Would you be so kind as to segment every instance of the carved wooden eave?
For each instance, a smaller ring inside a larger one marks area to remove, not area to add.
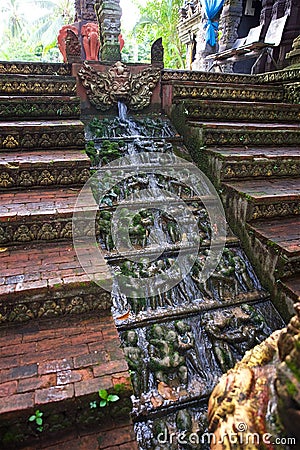
[[[186,44],[190,43],[193,38],[193,34],[197,35],[202,18],[201,12],[197,10],[191,17],[184,19],[182,19],[177,27],[178,32],[180,41],[184,44]]]
[[[160,68],[149,67],[136,74],[131,73],[129,68],[118,60],[114,65],[109,68],[107,72],[102,72],[98,71],[85,62],[78,73],[80,79],[82,84],[85,88],[90,102],[98,109],[104,111],[109,109],[119,101],[123,101],[133,111],[140,110],[150,105],[152,93],[160,78],[161,71]]]

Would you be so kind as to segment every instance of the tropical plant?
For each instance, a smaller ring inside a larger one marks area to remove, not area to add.
[[[37,427],[37,430],[40,432],[44,431],[43,430],[43,420],[42,415],[43,417],[43,412],[36,410],[34,414],[30,416],[28,420],[31,422],[35,422]]]
[[[110,403],[115,402],[119,400],[119,396],[114,394],[110,394],[104,389],[100,389],[98,392],[98,394],[101,400],[100,399],[99,405],[100,407],[104,407],[108,405]],[[94,402],[90,402],[90,408],[97,408],[97,401],[92,401]]]
[[[166,67],[175,68],[184,68],[184,53],[183,48],[178,36],[177,29],[179,18],[179,9],[182,5],[182,0],[149,0],[145,6],[140,4],[138,6],[140,13],[140,18],[136,24],[133,31],[138,43],[143,44],[149,41],[149,57],[150,55],[150,44],[154,42],[157,38],[162,37],[165,54],[165,63]]]
[[[57,45],[57,38],[59,31],[64,24],[72,23],[74,19],[74,6],[72,0],[35,0],[34,4],[39,7],[41,12],[39,17],[34,24],[36,28],[34,32],[32,33],[31,42],[40,43],[43,47],[43,55],[44,55]]]

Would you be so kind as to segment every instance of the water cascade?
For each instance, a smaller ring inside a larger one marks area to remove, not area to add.
[[[183,158],[188,154],[179,136],[168,121],[161,117],[127,118],[126,106],[119,102],[119,117],[111,119],[93,120],[87,130],[87,137],[93,141],[93,159],[96,164],[98,184],[93,190],[99,203],[98,238],[114,276],[113,295],[113,313],[130,370],[134,390],[132,415],[135,425],[136,434],[141,450],[152,450],[209,448],[209,442],[205,441],[207,399],[218,378],[238,361],[245,352],[267,337],[274,330],[284,325],[259,282],[236,237],[227,229],[226,245],[214,271],[208,279],[202,280],[201,271],[212,250],[212,242],[217,224],[212,220],[210,190],[203,182],[200,192],[193,188],[196,184],[194,173],[189,173]],[[198,244],[197,253],[189,271],[189,258]],[[180,270],[175,268],[180,254],[183,258]],[[161,281],[146,283],[152,277]],[[145,281],[144,295],[139,287]],[[168,282],[172,289],[164,289]],[[174,197],[182,199],[176,202]]]

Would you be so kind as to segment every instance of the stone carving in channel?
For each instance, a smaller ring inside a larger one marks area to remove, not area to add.
[[[160,69],[147,68],[136,74],[132,74],[127,66],[119,60],[104,73],[97,71],[85,62],[78,73],[82,83],[86,90],[89,100],[96,108],[104,111],[110,108],[119,101],[123,101],[132,110],[141,110],[150,104],[152,93],[159,80],[160,74]]]
[[[285,329],[276,331],[268,338],[245,354],[244,358],[222,377],[212,393],[209,403],[209,410],[208,415],[210,431],[214,433],[217,438],[213,441],[218,442],[221,436],[236,436],[235,445],[231,439],[222,440],[222,449],[234,449],[239,450],[263,448],[259,445],[245,446],[245,442],[255,435],[256,442],[264,442],[264,448],[274,448],[266,439],[289,436],[299,440],[300,436],[300,418],[299,414],[300,404],[299,398],[300,362],[300,302],[295,306],[296,314]],[[287,447],[279,444],[275,448],[282,449]],[[211,449],[218,449],[218,445],[213,445]]]

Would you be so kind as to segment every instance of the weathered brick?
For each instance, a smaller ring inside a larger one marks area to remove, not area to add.
[[[108,362],[107,363],[99,365],[93,367],[93,372],[96,378],[97,377],[104,375],[117,373],[122,372],[128,370],[128,366],[126,360],[124,359],[119,359],[121,360]]]
[[[17,391],[17,381],[11,381],[9,382],[8,382],[0,384],[0,397],[5,397],[10,396],[16,393]]]
[[[38,370],[39,374],[43,374],[54,373],[66,370],[72,369],[73,367],[73,363],[72,359],[63,359],[59,360],[55,360],[44,362],[39,364],[39,366]]]
[[[8,412],[12,411],[23,410],[33,407],[34,403],[34,397],[33,393],[26,393],[24,394],[17,394],[7,397],[2,398],[0,404],[0,413]]]
[[[79,371],[65,370],[66,371],[57,372],[57,385],[62,385],[71,383],[81,381],[82,377]]]
[[[56,374],[48,374],[50,375],[45,375],[37,377],[33,377],[20,380],[19,379],[18,387],[18,391],[19,393],[32,391],[38,389],[50,387],[56,385]]]
[[[71,383],[70,385],[58,386],[51,387],[46,389],[42,389],[35,392],[35,404],[39,405],[42,404],[48,403],[57,402],[71,398],[74,396],[74,387]]]
[[[34,342],[30,342],[32,343],[26,343],[26,345],[22,344],[14,345],[3,346],[0,350],[1,356],[18,355],[23,354],[29,352],[35,352],[36,348],[36,343]],[[11,344],[11,342],[8,343]]]
[[[108,389],[112,388],[112,384],[111,377],[109,376],[104,376],[104,377],[93,379],[88,380],[75,383],[75,396],[78,397],[86,395],[93,393],[97,393],[99,389]]]
[[[74,358],[74,367],[76,368],[80,368],[93,365],[98,363],[102,363],[106,361],[107,361],[106,356],[106,352],[101,351],[103,352],[91,353],[86,355],[80,356]]]
[[[1,357],[0,360],[0,369],[4,369],[18,366],[20,361],[20,357],[19,356],[14,355],[12,356]]]
[[[128,425],[130,426],[123,427],[119,427],[115,429],[110,432],[101,433],[100,450],[104,449],[109,448],[109,449],[114,446],[117,446],[134,441],[135,441],[135,437],[132,425]]]

